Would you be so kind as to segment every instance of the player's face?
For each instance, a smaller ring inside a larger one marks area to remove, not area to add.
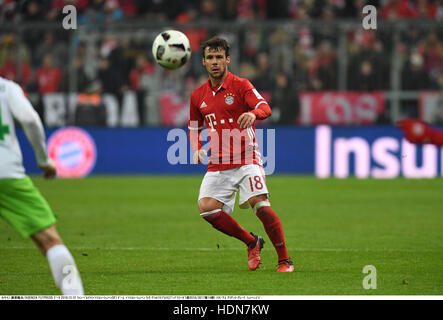
[[[228,64],[230,63],[230,56],[226,57],[225,49],[220,48],[214,49],[207,47],[204,52],[205,52],[202,62],[206,69],[210,77],[214,79],[221,79],[226,73]]]

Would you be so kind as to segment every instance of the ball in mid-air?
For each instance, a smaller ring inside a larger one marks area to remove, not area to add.
[[[153,56],[157,63],[163,67],[170,69],[176,69],[181,67],[187,63],[190,58],[191,54],[191,48],[189,40],[185,34],[179,31],[175,30],[166,30],[157,35],[153,43],[152,50]]]

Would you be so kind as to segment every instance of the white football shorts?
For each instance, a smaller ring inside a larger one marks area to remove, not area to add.
[[[211,171],[206,173],[201,184],[198,200],[207,197],[213,198],[223,203],[223,211],[231,215],[236,204],[235,203],[237,192],[239,192],[239,207],[245,209],[249,207],[249,203],[248,201],[251,197],[263,194],[266,194],[269,199],[269,193],[266,185],[265,176],[265,172],[261,166],[254,164],[250,164],[232,169],[219,171]]]

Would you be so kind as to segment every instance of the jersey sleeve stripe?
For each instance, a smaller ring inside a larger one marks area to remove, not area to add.
[[[254,106],[254,110],[258,108],[259,105],[264,103],[267,104],[267,102],[266,101],[262,101],[258,103],[257,103],[255,107]]]

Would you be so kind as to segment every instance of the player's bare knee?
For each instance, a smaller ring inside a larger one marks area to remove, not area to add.
[[[198,201],[198,205],[200,213],[211,211],[216,209],[220,209],[223,207],[223,203],[213,198],[203,198]]]
[[[215,214],[218,212],[222,211],[223,203],[213,198],[203,198],[199,200],[198,205],[201,217],[206,219]]]
[[[261,194],[263,195],[259,195],[252,197],[248,200],[251,207],[254,211],[255,212],[260,208],[266,206],[270,206],[269,200],[267,195],[265,194]]]

